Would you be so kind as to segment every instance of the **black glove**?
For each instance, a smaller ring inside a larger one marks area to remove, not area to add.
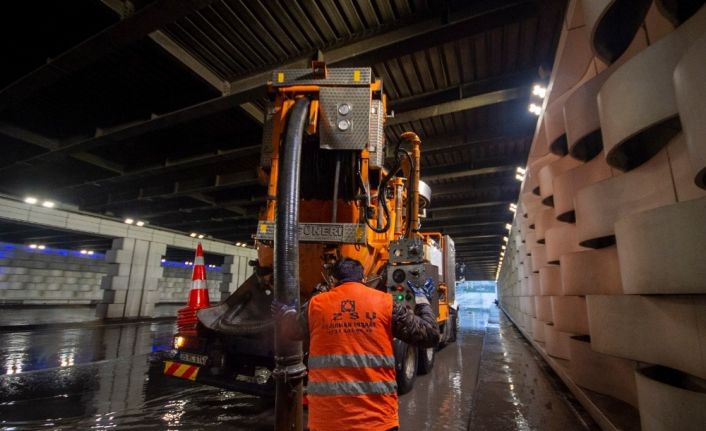
[[[422,286],[417,286],[410,280],[407,281],[407,286],[411,289],[415,296],[415,301],[417,304],[422,303],[431,303],[433,293],[435,289],[433,281],[431,277],[429,277]]]

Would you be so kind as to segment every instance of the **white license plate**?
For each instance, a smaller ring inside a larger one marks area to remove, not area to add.
[[[204,355],[200,355],[184,352],[179,352],[179,359],[183,360],[184,361],[201,365],[206,365],[207,361],[208,361],[208,357]]]

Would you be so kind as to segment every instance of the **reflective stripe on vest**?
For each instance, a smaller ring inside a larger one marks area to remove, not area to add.
[[[307,394],[312,395],[373,395],[394,394],[397,390],[397,385],[395,381],[364,382],[360,381],[341,381],[337,382],[309,382],[307,386]]]
[[[348,367],[365,368],[395,368],[395,360],[394,356],[366,354],[335,354],[333,355],[327,355],[311,356],[308,361],[308,366],[310,369],[325,368]]]

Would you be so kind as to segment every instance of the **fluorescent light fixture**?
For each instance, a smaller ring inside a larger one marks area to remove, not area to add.
[[[503,240],[506,244],[507,243],[509,239],[506,235],[505,237],[504,235]]]
[[[505,226],[505,227],[507,230],[511,230],[512,229],[512,225],[508,223]]]
[[[86,255],[87,253],[88,255],[88,251],[84,249],[82,249],[81,251],[80,249],[80,254]]]
[[[537,84],[533,86],[533,89],[532,94],[539,97],[543,99],[546,95],[546,91],[547,91],[546,87],[544,87],[538,84]]]
[[[197,235],[197,233],[193,232],[188,235],[193,238],[195,238]]]
[[[134,222],[135,221],[131,218],[126,218],[124,221],[124,223],[129,224],[133,224]]]
[[[38,245],[36,244],[30,244],[29,247],[31,249],[37,249]]]
[[[136,224],[137,226],[141,227],[145,225],[145,222],[143,221],[137,221]]]
[[[516,169],[516,173],[521,175],[525,175],[526,173],[526,169],[521,167],[517,167]]]
[[[162,258],[161,261],[162,263],[166,262],[166,259]]]
[[[55,203],[52,201],[46,200],[42,202],[42,206],[48,208],[53,208],[55,207]]]
[[[239,246],[237,247],[241,246],[241,242],[237,242],[236,245],[237,246]]]
[[[29,196],[24,199],[24,201],[25,203],[30,204],[35,204],[38,202],[37,198]]]
[[[244,243],[240,246],[245,247],[247,247],[247,245],[248,244]]]
[[[203,239],[204,238],[204,234],[199,234],[198,237],[199,239]]]
[[[90,250],[88,250],[87,254],[89,255],[93,255],[94,253],[94,251]]]
[[[41,250],[43,250],[47,247],[44,245],[38,245],[37,248]]]
[[[525,178],[523,175],[517,174],[516,174],[515,179],[521,182],[522,182],[526,179]]]
[[[505,250],[506,248],[505,244],[504,246],[503,244],[501,247],[502,250]]]
[[[513,203],[510,203],[509,208],[510,211],[514,213],[517,211],[517,205]]]
[[[538,105],[534,103],[531,103],[528,108],[528,111],[538,116],[541,114],[541,107]]]

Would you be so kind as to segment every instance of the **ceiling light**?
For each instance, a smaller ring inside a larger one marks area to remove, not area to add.
[[[198,237],[199,239],[203,239],[204,238],[204,234],[199,234]]]
[[[505,227],[507,230],[511,230],[512,229],[512,225],[508,223],[505,226]]]
[[[124,221],[124,223],[129,224],[133,224],[134,222],[135,221],[131,218],[126,218]]]
[[[237,242],[236,245],[236,246],[240,247],[241,246],[241,242]]]
[[[37,248],[41,250],[43,250],[47,247],[44,245],[38,245]]]
[[[526,179],[525,178],[523,175],[517,174],[516,174],[515,179],[521,182],[522,182]]]
[[[36,204],[38,200],[34,197],[29,196],[24,199],[24,201],[25,203],[30,204]]]
[[[188,235],[193,238],[195,238],[197,235],[197,233],[193,232]]]
[[[53,201],[45,200],[47,201],[43,201],[42,206],[48,208],[54,208],[55,204]]]
[[[244,243],[240,246],[245,247],[247,247],[247,245],[248,244]]]
[[[510,211],[514,213],[517,211],[517,205],[513,203],[510,203],[509,208]]]
[[[87,254],[89,255],[93,255],[94,253],[94,251],[90,250],[88,250]]]
[[[537,84],[533,86],[533,89],[532,94],[539,97],[543,99],[546,95],[546,91],[547,91],[546,87],[544,87],[538,84]]]
[[[29,248],[33,249],[37,249],[38,245],[37,247],[37,244],[31,244],[30,243]]]
[[[506,235],[505,237],[504,235],[503,240],[506,244],[507,243],[509,239]]]
[[[538,116],[541,114],[541,107],[534,103],[531,103],[528,108],[528,111]]]
[[[137,221],[136,224],[137,226],[141,227],[145,225],[145,222],[143,221]]]
[[[501,247],[502,250],[505,250],[506,248],[505,244],[504,246],[503,244]]]
[[[518,166],[516,169],[516,173],[521,175],[525,175],[526,173],[526,169]]]
[[[162,258],[161,261],[162,263],[166,262],[166,259]]]
[[[80,250],[80,254],[83,254],[84,255],[88,253],[88,251],[84,249],[82,250]]]

